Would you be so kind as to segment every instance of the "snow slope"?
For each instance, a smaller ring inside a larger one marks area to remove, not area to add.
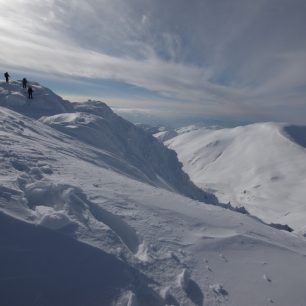
[[[133,174],[116,171],[121,165],[114,166],[119,159],[112,159],[113,165],[105,158],[106,150],[85,142],[82,134],[64,133],[60,130],[68,121],[71,126],[75,125],[75,118],[84,118],[78,114],[65,115],[59,120],[61,128],[52,128],[56,118],[52,117],[51,126],[44,123],[46,118],[39,121],[0,106],[0,234],[0,285],[1,306],[28,305],[89,305],[141,306],[154,305],[209,305],[255,306],[264,305],[290,305],[303,306],[306,299],[306,243],[304,237],[272,228],[251,217],[211,205],[207,205],[135,178]]]
[[[233,206],[243,206],[252,214],[267,222],[286,224],[304,233],[306,232],[306,152],[305,148],[306,138],[306,127],[296,127],[284,124],[268,123],[261,123],[229,129],[210,130],[206,129],[200,129],[185,133],[168,141],[167,145],[176,151],[180,160],[184,165],[184,169],[198,186],[210,189],[215,192],[219,199],[224,202],[230,201]]]
[[[27,89],[22,89],[22,81],[13,81],[7,84],[8,83],[0,82],[0,106],[4,106],[26,115],[34,118],[38,118],[44,115],[51,115],[60,113],[65,112],[69,112],[73,110],[72,104],[65,100],[64,100],[49,89],[43,86],[36,82],[28,82],[32,87],[34,92],[33,95],[34,99],[30,101],[27,97]]]
[[[25,115],[38,119],[58,130],[92,146],[94,152],[98,147],[99,162],[104,161],[104,166],[126,175],[151,184],[181,193],[195,199],[212,203],[217,203],[217,199],[211,194],[204,192],[193,184],[185,173],[181,170],[182,164],[178,162],[176,153],[163,146],[153,137],[129,122],[118,116],[104,103],[96,101],[89,101],[85,103],[71,103],[62,99],[51,91],[35,82],[31,82],[35,92],[33,100],[26,100],[26,90],[22,88],[20,80],[8,84],[0,83],[0,105],[6,106]]]

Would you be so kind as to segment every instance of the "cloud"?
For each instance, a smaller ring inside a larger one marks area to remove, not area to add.
[[[170,109],[174,107],[182,111],[235,118],[243,116],[250,119],[287,120],[301,122],[306,118],[305,94],[306,58],[306,41],[304,33],[306,12],[306,6],[303,0],[260,0],[256,1],[244,0],[223,1],[195,0],[188,1],[181,0],[157,1],[141,0],[91,0],[87,1],[69,0],[28,1],[16,0],[5,1],[0,0],[1,9],[0,14],[0,61],[2,66],[70,77],[80,77],[97,80],[113,80],[137,86],[155,92],[164,108]],[[285,115],[288,110],[288,103],[290,103],[290,116]]]

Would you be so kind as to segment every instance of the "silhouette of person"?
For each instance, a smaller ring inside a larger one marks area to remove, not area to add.
[[[4,74],[6,81],[7,84],[9,82],[9,78],[10,76],[8,72],[5,72]]]
[[[29,86],[28,91],[28,99],[33,99],[33,90],[31,86]]]
[[[27,79],[25,78],[23,78],[22,82],[23,88],[26,88],[27,86]]]

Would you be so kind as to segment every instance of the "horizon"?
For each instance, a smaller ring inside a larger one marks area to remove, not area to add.
[[[124,116],[140,118],[145,121],[159,121],[177,125],[183,122],[195,123],[202,120],[216,122],[231,126],[246,123],[273,121],[306,125],[306,39],[304,33],[306,22],[306,3],[301,0],[272,0],[248,1],[236,0],[229,3],[224,0],[217,2],[196,0],[189,2],[182,0],[169,2],[132,0],[100,1],[90,0],[85,3],[74,0],[64,1],[52,0],[42,3],[38,0],[28,1],[13,0],[9,2],[1,0],[0,25],[1,35],[0,65],[4,73],[7,69],[14,79],[26,77],[45,85],[64,98],[72,101],[101,100]]]
[[[143,109],[129,108],[122,108],[115,106],[110,105],[110,104],[103,101],[98,98],[89,98],[86,100],[75,100],[68,97],[68,99],[60,94],[55,92],[52,88],[48,87],[48,84],[42,84],[38,82],[34,79],[27,80],[29,86],[34,86],[39,85],[46,89],[51,90],[54,94],[71,103],[85,103],[88,101],[97,101],[106,104],[114,112],[118,115],[134,124],[147,125],[153,127],[162,127],[177,129],[190,126],[206,127],[211,128],[233,128],[239,126],[243,126],[256,123],[266,123],[271,121],[234,121],[236,122],[210,118],[206,118],[200,115],[191,117],[189,116],[184,117],[184,116],[175,117],[159,116],[155,115],[148,111]],[[20,84],[20,91],[22,88],[22,79],[19,75],[16,80],[10,78],[9,84]],[[0,85],[6,86],[6,82],[0,79]]]

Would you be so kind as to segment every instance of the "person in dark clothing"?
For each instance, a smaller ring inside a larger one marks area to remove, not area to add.
[[[28,91],[28,99],[33,99],[33,90],[31,86],[29,86]]]
[[[10,74],[9,76],[8,72],[5,72],[4,74],[6,81],[7,84],[9,81]]]
[[[27,79],[25,78],[23,78],[22,82],[23,88],[26,88],[27,86]]]

